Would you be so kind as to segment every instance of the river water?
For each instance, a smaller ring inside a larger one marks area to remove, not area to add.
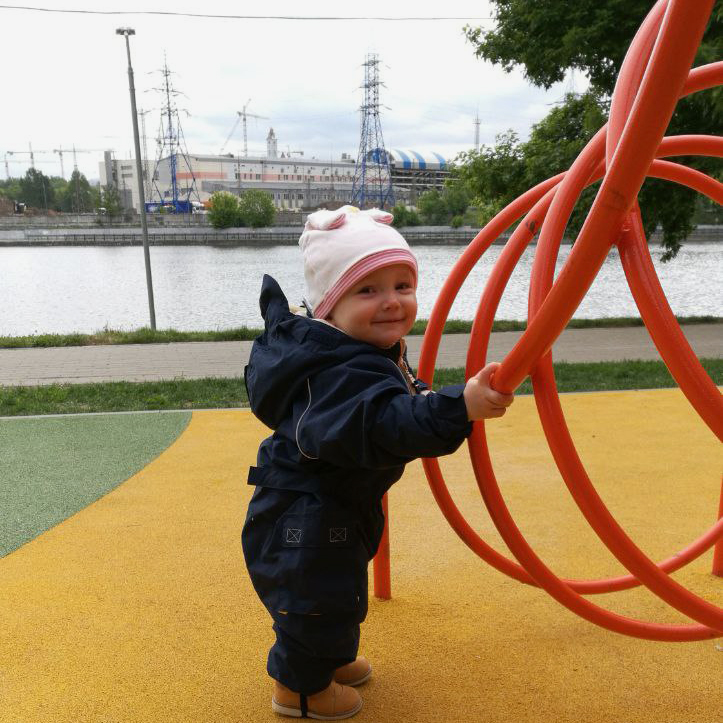
[[[13,247],[0,249],[0,335],[12,336],[45,333],[93,332],[104,328],[131,329],[149,325],[149,319],[143,253],[141,247]],[[257,299],[263,273],[275,276],[291,301],[298,304],[304,293],[300,252],[296,246],[215,248],[208,246],[151,247],[151,257],[158,329],[201,330],[262,325]],[[661,264],[662,250],[651,246],[655,266],[672,309],[678,315],[723,315],[723,243],[688,243],[671,263]],[[639,316],[625,279],[616,250],[612,251],[576,314],[577,318]],[[440,288],[464,246],[414,246],[420,265],[419,318],[428,318]],[[503,247],[495,245],[488,250],[468,278],[452,308],[450,318],[472,319],[484,284]],[[534,247],[525,253],[512,277],[497,314],[498,319],[525,319],[530,269],[534,254]],[[571,249],[564,245],[558,263],[558,271]]]

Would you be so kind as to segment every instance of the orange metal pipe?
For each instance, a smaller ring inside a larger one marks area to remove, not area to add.
[[[718,541],[714,549],[712,570],[712,574],[723,577],[723,536]],[[721,491],[719,505],[718,518],[719,522],[723,520],[723,480],[722,478],[721,487]]]
[[[544,210],[549,205],[551,192],[547,193],[528,214],[505,245],[480,302],[473,327],[467,363],[467,378],[485,364],[488,339],[493,319],[502,293],[519,258],[544,218]],[[482,540],[463,518],[446,488],[437,459],[424,459],[423,463],[434,497],[447,520],[459,537],[479,556],[498,570],[524,583],[536,584],[524,569],[495,550]],[[699,556],[715,543],[717,532],[714,527],[687,547],[659,564],[660,568],[670,572],[678,569]],[[602,580],[564,580],[575,590],[583,594],[610,592],[629,588],[640,584],[634,577],[628,575]],[[463,280],[487,247],[484,236],[479,234],[456,265],[458,286],[445,289],[451,298],[455,297]],[[431,383],[437,351],[446,314],[442,316],[436,336],[428,329],[424,341],[425,345],[420,362],[420,376]],[[665,178],[671,176],[671,170],[676,164],[655,161],[650,174]],[[698,180],[699,190],[712,180],[700,173],[704,180]],[[601,172],[600,166],[591,181],[597,180]],[[661,163],[661,173],[657,172],[657,163]],[[506,214],[509,209],[504,209],[500,214]]]
[[[549,206],[551,194],[549,190],[519,225],[503,249],[479,305],[472,332],[467,363],[467,377],[479,370],[486,362],[487,342],[496,310],[502,293],[519,258],[544,218],[544,209]],[[437,459],[424,459],[423,464],[435,499],[450,525],[462,540],[479,556],[498,570],[524,583],[536,585],[524,569],[486,544],[465,521],[448,492]],[[679,569],[702,554],[716,542],[717,530],[712,528],[692,544],[659,564],[660,568],[668,572]],[[636,586],[640,583],[633,576],[628,575],[600,580],[565,580],[577,593],[588,594],[617,591]],[[453,300],[465,277],[487,248],[483,234],[479,234],[456,265],[458,286],[450,288],[448,283],[446,291]],[[437,350],[441,339],[441,332],[449,307],[446,308],[435,336],[428,328],[424,341],[425,345],[420,362],[420,377],[431,382]],[[655,160],[650,170],[650,175],[673,180],[679,165]],[[694,171],[695,188],[702,192],[710,192],[712,179]],[[597,180],[602,171],[599,166],[591,181]],[[688,154],[687,147],[681,146],[677,151]],[[696,137],[689,137],[691,144],[696,142]],[[505,208],[500,215],[508,213]],[[665,141],[660,147],[664,151]]]
[[[538,363],[532,375],[536,401],[548,442],[564,479],[585,517],[606,546],[642,583],[675,608],[715,631],[723,632],[723,611],[698,597],[668,577],[634,545],[607,510],[592,485],[577,454],[567,428],[554,384],[551,355],[547,353]],[[646,156],[651,135],[657,128],[651,117],[644,114],[645,104],[662,99],[666,122],[673,112],[662,84],[654,82],[656,71],[662,79],[669,73],[676,77],[676,67],[672,58],[666,63],[662,61],[666,28],[672,28],[676,12],[676,2],[670,2],[639,90],[632,101],[632,108],[624,125],[613,122],[625,109],[618,105],[617,114],[611,109],[611,127],[618,127],[621,138],[607,143],[609,169],[598,196],[604,198],[605,189],[610,186],[621,199],[613,213],[605,215],[605,201],[597,215],[608,220],[616,217],[629,203],[628,191],[640,168],[649,166],[662,137],[662,131],[652,152]],[[551,233],[542,241],[544,226],[531,276],[530,317],[533,321],[551,292],[555,259],[561,234]],[[561,192],[557,198],[578,197],[574,175],[570,172],[561,184]],[[636,77],[636,72],[626,72],[625,67],[620,75],[624,79],[622,93],[617,85],[613,100],[621,98],[628,100],[634,97],[625,83]],[[639,243],[642,229],[639,213],[627,214],[629,233],[633,233]],[[635,52],[641,42],[634,42],[625,61],[643,67],[645,56]],[[645,144],[632,155],[633,145],[626,154],[625,144],[633,137]],[[594,229],[595,203],[586,224]],[[573,266],[574,248],[565,268]],[[607,226],[602,231],[614,232],[614,226]],[[598,249],[604,246],[604,236],[597,244]],[[643,42],[649,42],[649,35],[644,35]],[[684,79],[680,79],[679,89],[684,86]],[[609,235],[609,241],[614,241],[616,237]],[[641,129],[648,132],[642,138]],[[558,287],[564,288],[559,278]],[[617,183],[607,181],[614,177]],[[652,94],[645,98],[646,91]]]
[[[550,192],[528,215],[519,226],[503,250],[493,271],[480,301],[471,336],[467,362],[466,377],[476,373],[486,362],[487,344],[495,313],[502,293],[511,273],[530,237],[531,229],[539,225],[540,219],[534,217],[535,210],[542,206],[543,201],[549,202]],[[710,548],[722,530],[714,527],[685,549],[659,564],[660,569],[670,572],[683,566]],[[564,580],[575,591],[587,594],[626,589],[639,584],[636,578],[629,575],[620,577],[593,581]],[[671,175],[671,170],[676,164],[655,161],[652,168],[653,174],[664,178]],[[718,183],[703,174],[699,174],[702,178],[695,177],[699,187]],[[429,481],[436,488],[440,483],[437,472],[430,464],[426,470],[435,477]],[[521,245],[517,245],[517,237],[523,235],[527,237]],[[502,571],[511,574],[493,561],[486,560]],[[588,182],[596,180],[600,173],[600,169]],[[512,575],[526,582],[520,575]],[[661,167],[658,172],[658,163]]]
[[[700,416],[717,437],[723,441],[723,398],[714,383],[705,371],[682,331],[668,303],[653,266],[639,211],[631,214],[631,224],[622,234],[618,244],[621,262],[634,299],[652,339],[671,374]],[[723,185],[719,184],[721,195],[723,201]]]
[[[383,600],[387,600],[391,599],[391,579],[390,556],[389,521],[388,502],[388,496],[386,493],[382,500],[382,505],[385,521],[381,540],[376,554],[373,560],[373,584],[375,597]]]
[[[558,579],[548,570],[542,564],[527,545],[512,521],[496,486],[496,481],[491,470],[491,465],[489,470],[484,470],[485,462],[489,463],[489,458],[487,454],[481,455],[473,455],[473,462],[478,478],[482,478],[485,482],[483,492],[486,501],[493,517],[504,538],[514,553],[523,564],[532,574],[534,578],[559,600],[573,609],[584,617],[604,626],[613,629],[640,637],[646,637],[654,639],[680,640],[697,639],[704,637],[709,637],[717,635],[723,626],[719,627],[717,614],[721,611],[719,611],[703,601],[698,601],[703,604],[703,615],[710,614],[714,615],[712,619],[717,629],[711,629],[704,626],[659,626],[639,621],[630,620],[615,615],[594,606],[590,606],[588,602],[578,596],[562,581]],[[439,309],[445,306],[447,307],[437,320],[437,324],[440,328],[434,330],[434,333],[430,335],[430,344],[427,348],[430,353],[431,362],[426,362],[424,355],[425,351],[425,347],[423,344],[423,357],[420,363],[420,372],[423,366],[422,362],[428,363],[431,371],[438,346],[439,339],[433,340],[438,330],[441,336],[441,327],[451,304],[451,300],[448,296]],[[697,78],[693,79],[696,71],[691,72],[690,76],[682,92],[689,92],[700,89],[704,83],[701,80],[704,74],[708,76],[714,75],[715,71],[706,68],[697,73]],[[666,19],[670,28],[670,17],[673,17],[676,25],[679,25],[680,17],[680,2],[677,6],[678,16],[676,19],[676,3],[672,2],[668,8],[668,12]],[[458,277],[462,276],[457,287],[457,289],[470,269],[462,269],[469,259],[465,259],[463,263],[459,263],[456,267]],[[486,453],[486,442],[484,439],[482,424],[477,424],[475,428],[471,445],[471,449],[479,432],[482,437],[482,441]],[[568,178],[576,174],[567,173],[565,180],[568,185],[568,191],[573,189],[572,177],[569,181]],[[643,564],[647,561],[655,570],[651,573],[654,579],[656,574],[661,575],[663,574],[644,557]],[[604,520],[604,512],[599,516],[603,519],[603,523],[609,523],[613,530],[615,526],[614,520]],[[624,543],[622,552],[627,555],[634,555],[634,551],[626,548]],[[682,596],[686,605],[690,602],[687,591],[683,591]],[[562,204],[562,199],[566,194],[556,194],[555,201]],[[541,265],[544,259],[549,265],[550,258],[543,259],[544,256],[549,256],[551,252],[549,251],[545,254],[541,254]],[[475,240],[472,245],[489,230],[484,228]],[[659,36],[656,47],[657,48],[666,43],[661,43],[661,38]],[[720,530],[720,525],[716,525],[717,531],[711,530],[715,536]],[[425,460],[425,468],[434,461],[429,460]],[[554,377],[550,386],[554,391]],[[556,286],[560,285],[560,279],[558,279]],[[474,350],[474,344],[472,344],[470,351]],[[663,6],[659,3],[656,10]],[[554,244],[550,244],[550,249],[554,248]],[[499,383],[499,371],[496,379]],[[574,192],[575,196],[579,193],[579,190]],[[668,588],[663,591],[668,594]],[[537,277],[544,278],[544,274]],[[425,337],[425,346],[427,342],[427,337]],[[544,297],[541,303],[545,304]],[[660,36],[665,35],[661,31]],[[538,247],[538,255],[541,251]],[[430,485],[433,481],[430,477]],[[710,540],[710,533],[707,538]],[[667,579],[664,576],[660,579]],[[496,495],[499,499],[494,499]],[[634,53],[632,57],[636,57]],[[564,181],[561,185],[565,185]],[[464,260],[460,258],[460,262]]]

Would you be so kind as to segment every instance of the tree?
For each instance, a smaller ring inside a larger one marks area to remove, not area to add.
[[[450,185],[465,188],[480,211],[480,223],[486,223],[504,207],[524,192],[547,178],[568,168],[587,142],[605,122],[604,110],[598,99],[592,94],[577,96],[569,94],[562,105],[555,108],[539,123],[533,126],[528,142],[521,142],[516,134],[510,131],[497,137],[494,145],[482,147],[479,152],[473,151],[461,154],[454,162]],[[568,224],[568,236],[577,233],[594,198],[595,186],[584,190]]]
[[[268,226],[272,224],[275,216],[276,210],[271,197],[267,192],[257,189],[249,189],[244,192],[239,201],[239,210],[240,218],[245,226],[256,228]]]
[[[541,3],[536,0],[493,0],[496,10],[497,27],[491,31],[467,26],[465,32],[478,57],[500,65],[507,72],[520,65],[527,80],[545,89],[562,80],[570,68],[582,71],[590,80],[590,92],[603,106],[609,101],[623,58],[634,35],[652,4],[651,0],[611,0],[601,3],[596,0],[578,0],[574,4],[563,0],[551,0]],[[648,178],[642,188],[639,200],[647,233],[658,225],[662,226],[666,260],[675,256],[682,241],[691,230],[697,195],[689,189]],[[717,134],[723,122],[723,91],[716,89],[693,95],[679,102],[667,132],[671,135],[686,133]],[[723,48],[723,5],[719,3],[715,9],[695,61],[696,65],[719,59]],[[715,160],[695,157],[686,162],[706,173],[716,172]]]
[[[463,186],[446,184],[442,192],[442,195],[449,215],[454,218],[457,217],[461,218],[465,213],[469,205],[469,195]]]
[[[29,168],[22,179],[20,179],[20,195],[18,200],[25,202],[29,206],[46,210],[53,208],[55,199],[54,189],[49,178],[35,168]]]
[[[568,69],[581,70],[589,79],[593,90],[609,96],[612,92],[622,61],[632,39],[653,4],[652,0],[607,0],[603,3],[592,0],[578,0],[574,4],[564,0],[492,0],[496,8],[496,29],[487,32],[481,28],[465,27],[465,34],[474,47],[476,56],[502,66],[508,72],[520,65],[528,81],[537,86],[547,88],[564,79]],[[707,63],[718,59],[723,45],[723,6],[719,5],[713,12],[695,64]]]
[[[424,222],[429,225],[443,225],[447,224],[449,217],[447,206],[441,193],[435,187],[421,194],[417,202],[417,207]]]
[[[120,196],[116,187],[112,184],[101,187],[96,200],[97,205],[96,209],[99,213],[103,213],[111,218],[118,216],[121,212]]]
[[[60,207],[62,211],[76,213],[81,213],[90,211],[93,207],[93,194],[89,183],[86,177],[76,169],[72,173],[71,177],[62,190],[58,195],[60,200]]]
[[[0,196],[14,201],[19,199],[21,192],[20,179],[16,178],[9,178],[4,180],[0,180]]]
[[[520,140],[517,134],[511,130],[496,137],[494,146],[483,145],[480,150],[461,153],[455,160],[451,170],[452,183],[460,181],[478,206],[493,201],[500,208],[513,200],[523,190],[527,182],[524,158]]]
[[[432,225],[449,225],[454,217],[456,226],[460,226],[463,220],[463,216],[469,206],[470,194],[465,184],[455,183],[448,183],[440,190],[433,188],[420,195],[417,203],[417,207],[425,223]]]
[[[568,169],[587,143],[606,121],[607,104],[590,91],[582,95],[568,94],[561,105],[556,107],[540,122],[534,125],[528,141],[522,145],[522,151],[525,161],[525,173],[526,187],[521,192],[541,182],[550,176]],[[573,237],[577,235],[595,197],[599,184],[595,184],[582,192],[568,223],[567,234]],[[655,226],[647,230],[652,233]]]
[[[230,193],[225,191],[217,191],[211,195],[208,217],[210,223],[214,228],[219,229],[229,228],[240,225],[239,202],[239,198]]]

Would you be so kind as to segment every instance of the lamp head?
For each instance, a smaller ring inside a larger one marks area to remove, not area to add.
[[[126,36],[134,35],[136,31],[132,28],[128,27],[123,27],[125,28],[117,28],[116,30],[116,34]]]

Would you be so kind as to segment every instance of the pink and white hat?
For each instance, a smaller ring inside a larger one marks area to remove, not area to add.
[[[413,270],[415,287],[417,282],[417,262],[404,238],[390,225],[393,219],[392,214],[376,209],[362,211],[352,206],[345,206],[335,211],[320,210],[309,215],[299,242],[303,257],[305,278],[308,292],[307,300],[315,317],[323,319],[327,317],[337,302],[347,290],[371,272],[382,267],[397,264],[406,264]]]

